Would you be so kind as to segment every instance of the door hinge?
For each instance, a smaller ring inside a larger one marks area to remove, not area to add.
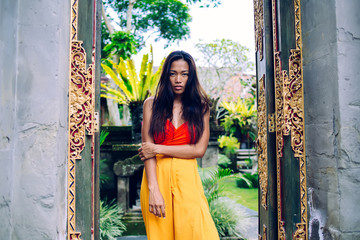
[[[275,114],[273,113],[269,114],[268,115],[268,131],[271,132],[275,132]]]
[[[94,132],[99,132],[99,124],[100,126],[99,121],[99,112],[94,112],[94,123],[93,128],[94,126]]]

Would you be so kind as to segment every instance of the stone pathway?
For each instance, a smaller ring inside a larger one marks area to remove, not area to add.
[[[125,236],[121,237],[118,237],[117,240],[147,240],[147,237],[145,236]]]

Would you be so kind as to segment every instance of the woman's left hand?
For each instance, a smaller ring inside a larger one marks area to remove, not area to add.
[[[150,142],[143,142],[141,147],[138,149],[139,155],[142,161],[144,161],[148,159],[156,156],[155,148],[155,144]]]

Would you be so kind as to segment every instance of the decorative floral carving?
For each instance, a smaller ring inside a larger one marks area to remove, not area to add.
[[[258,130],[258,140],[257,138],[258,146],[258,162],[259,180],[261,192],[261,205],[267,210],[267,196],[268,180],[267,145],[267,133],[266,108],[265,89],[264,80],[265,76],[264,75],[259,79],[258,86]]]
[[[266,240],[267,238],[267,228],[265,224],[263,224],[263,233],[261,236],[259,233],[258,238],[260,240]]]
[[[300,0],[294,0],[295,19],[295,33],[296,49],[302,49],[302,41],[301,32],[302,34],[301,25],[301,15]]]
[[[260,62],[263,58],[263,33],[264,27],[263,0],[254,0],[254,15],[255,35],[255,50],[259,52],[260,58]]]
[[[283,149],[284,145],[283,140],[283,125],[284,121],[283,110],[283,84],[281,76],[281,66],[280,53],[275,51],[274,56],[274,70],[275,92],[275,107],[276,121],[275,119],[276,125],[276,158],[277,180],[277,203],[278,225],[278,233],[279,239],[285,239],[284,221],[282,221],[282,204],[281,200],[282,196],[281,187],[281,159],[283,156]]]
[[[306,235],[307,236],[306,224],[303,223],[299,224],[300,223],[296,224],[297,229],[294,234],[293,239],[296,240],[305,240],[307,239]]]
[[[75,240],[80,240],[81,233],[76,231],[76,208],[75,204],[76,194],[76,161],[81,159],[81,153],[85,146],[85,134],[94,135],[94,101],[95,97],[94,70],[94,52],[93,50],[92,62],[86,70],[86,54],[85,50],[82,46],[82,41],[77,41],[77,31],[78,25],[77,21],[78,17],[78,0],[71,0],[71,26],[70,63],[69,97],[69,127],[68,150],[68,204],[67,208],[68,220],[68,239]],[[92,135],[91,143],[92,143],[91,150],[92,160],[94,156],[94,151],[93,146],[94,142],[94,138]]]

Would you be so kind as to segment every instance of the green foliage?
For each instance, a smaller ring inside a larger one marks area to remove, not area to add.
[[[237,229],[237,225],[239,220],[237,215],[233,213],[233,206],[228,204],[226,204],[222,201],[221,200],[223,199],[218,199],[214,201],[212,201],[209,205],[210,213],[212,217],[220,237],[226,237],[233,236],[240,237],[240,235]]]
[[[100,136],[100,140],[99,143],[101,147],[102,145],[109,134],[109,132],[102,130],[101,129]]]
[[[116,237],[121,236],[124,231],[126,231],[126,227],[123,222],[122,220],[124,212],[123,211],[117,204],[114,200],[107,204],[102,201],[100,201],[100,239],[103,240],[116,240]]]
[[[239,149],[240,145],[237,138],[231,136],[227,136],[223,135],[218,138],[219,146],[220,148],[224,149],[224,153],[228,156],[232,154],[235,154],[237,149]]]
[[[234,178],[234,176],[230,173],[233,172],[229,169],[224,169],[215,167],[212,167],[208,168],[199,168],[199,174],[204,188],[204,192],[209,204],[215,199],[217,199],[221,195],[222,190],[222,186],[223,185],[219,184],[227,179]]]
[[[151,51],[151,58],[149,62],[149,55],[145,54],[143,57],[139,74],[136,73],[135,65],[134,61],[130,59],[124,61],[121,57],[119,64],[117,64],[110,60],[108,60],[113,68],[110,67],[105,64],[101,64],[101,65],[106,73],[108,75],[113,79],[119,90],[111,88],[105,84],[101,84],[102,90],[101,97],[109,98],[116,100],[120,104],[124,104],[128,105],[133,102],[141,103],[149,96],[153,95],[155,92],[157,84],[159,80],[161,71],[161,67],[153,74],[153,68],[152,49]]]
[[[242,174],[242,177],[237,179],[236,182],[237,187],[242,188],[258,188],[259,186],[258,173],[250,174],[252,173],[246,173]]]
[[[214,167],[210,167],[208,168],[199,168],[199,174],[204,188],[204,192],[206,197],[209,204],[210,213],[213,219],[218,232],[221,237],[230,236],[234,236],[239,237],[240,235],[239,231],[237,227],[240,219],[238,214],[234,214],[234,210],[236,206],[235,202],[225,197],[227,183],[228,184],[239,178],[242,178],[242,176],[238,174],[232,174],[232,171],[229,169],[225,169]]]
[[[227,112],[225,116],[222,120],[221,125],[225,128],[226,135],[235,136],[242,141],[245,141],[241,134],[244,136],[248,134],[251,139],[256,140],[256,123],[257,111],[255,106],[254,101],[247,100],[243,100],[238,98],[236,102],[232,102],[221,101],[221,105]]]
[[[116,32],[108,36],[110,41],[109,43],[105,45],[102,49],[102,58],[104,59],[109,58],[114,54],[121,58],[125,60],[130,58],[132,55],[137,53],[138,43],[134,36],[131,33],[122,31],[116,31]]]
[[[107,172],[106,169],[108,168],[107,164],[107,160],[105,159],[100,159],[99,167],[100,169],[100,177],[99,175],[100,183],[100,187],[101,189],[101,185],[105,184],[111,179],[109,175],[105,173]],[[100,135],[100,139],[99,141],[101,147],[102,145],[109,134],[109,132],[102,130],[101,129]]]
[[[226,155],[222,154],[218,154],[218,164],[220,168],[224,169],[228,168],[231,164],[231,161]]]
[[[168,41],[169,43],[178,40],[184,39],[189,35],[190,31],[188,24],[191,20],[191,16],[189,14],[189,10],[188,6],[180,1],[174,0],[139,0],[134,3],[131,19],[132,25],[132,32],[134,35],[136,40],[142,45],[144,45],[144,38],[150,35],[155,36],[157,40],[163,39]],[[129,4],[129,0],[106,0],[104,1],[106,8],[110,8],[118,14],[118,23],[122,29],[126,29],[127,23],[127,12]]]

